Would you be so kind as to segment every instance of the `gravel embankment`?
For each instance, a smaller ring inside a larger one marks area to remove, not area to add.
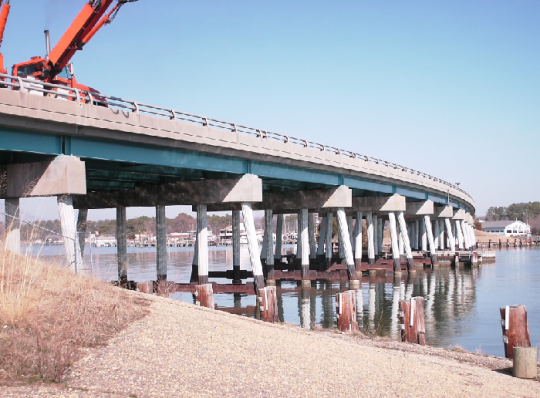
[[[45,385],[31,385],[1,388],[0,397],[279,397],[540,397],[540,382],[512,378],[502,370],[511,367],[511,362],[504,359],[393,342],[366,339],[329,332],[306,331],[294,326],[265,324],[258,321],[157,297],[151,297],[152,305],[150,315],[132,325],[103,348],[89,350],[89,354],[74,365],[66,377],[65,386]]]

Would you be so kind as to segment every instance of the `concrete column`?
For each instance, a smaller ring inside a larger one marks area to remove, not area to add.
[[[357,271],[360,271],[362,255],[362,212],[356,212],[356,222],[354,232],[354,243],[355,249],[354,253],[356,266]]]
[[[19,208],[20,206],[20,202],[19,198],[6,198],[5,201],[5,212],[6,216],[5,218],[6,234],[5,249],[15,254],[21,254],[21,242],[20,231],[21,225]]]
[[[433,222],[433,230],[434,242],[435,248],[438,248],[439,246],[439,236],[440,238],[439,224],[437,219],[436,218]]]
[[[415,266],[410,245],[410,241],[407,233],[406,224],[403,211],[399,211],[398,214],[398,221],[400,225],[402,232],[402,237],[403,239],[407,265],[409,269],[414,269]]]
[[[300,260],[302,259],[302,247],[301,230],[303,229],[302,222],[301,211],[300,211],[297,216],[297,245],[296,258]]]
[[[260,259],[255,227],[252,207],[251,203],[242,203],[242,210],[248,244],[248,249],[250,256],[254,279],[254,286],[256,294],[258,294],[258,290],[265,287],[264,277],[262,269],[262,265]]]
[[[397,226],[398,238],[398,245],[400,256],[405,257],[404,242],[404,240],[403,235],[407,232],[402,230],[398,222]]]
[[[391,245],[393,257],[393,265],[394,273],[401,272],[401,264],[400,253],[398,243],[398,234],[395,216],[394,212],[388,212],[390,228],[391,240]]]
[[[373,242],[374,248],[375,258],[377,258],[379,254],[378,247],[379,247],[378,242],[379,235],[378,232],[378,216],[374,215],[372,216],[373,224]]]
[[[127,275],[127,270],[128,266],[127,259],[127,220],[126,207],[118,207],[116,210],[116,229],[117,251],[118,273],[118,279],[120,283],[127,283],[128,280]]]
[[[454,237],[452,233],[452,226],[449,218],[445,218],[444,220],[448,237],[449,243],[449,248],[451,252],[451,253],[455,253],[455,241]]]
[[[419,227],[420,225],[419,220],[415,220],[414,222],[415,228],[415,249],[418,250],[420,249],[419,238],[420,229]]]
[[[378,253],[382,255],[383,249],[384,229],[383,225],[384,223],[382,216],[378,217]]]
[[[273,213],[271,209],[267,209],[265,212],[265,236],[266,240],[265,244],[266,254],[266,259],[267,281],[267,285],[275,285],[274,270],[274,253],[273,230]]]
[[[471,225],[469,225],[469,227],[471,238],[472,248],[474,251],[476,243],[476,239],[474,229],[475,228]]]
[[[165,206],[159,205],[156,208],[156,249],[157,253],[156,257],[157,261],[157,274],[158,282],[167,280],[167,256],[166,233],[166,227]],[[200,245],[199,247],[199,278],[200,280],[201,264],[201,260]],[[206,269],[207,271],[207,252],[206,255]],[[205,237],[205,243],[207,246],[207,241]],[[205,204],[204,207],[206,209]]]
[[[326,242],[326,265],[325,267],[327,270],[331,263],[333,252],[333,246],[332,242],[333,234],[332,235],[333,229],[333,213],[329,212],[327,215],[327,219]]]
[[[345,257],[344,244],[341,236],[338,231],[338,257],[340,261],[344,259]],[[337,213],[336,216],[337,218]]]
[[[426,225],[424,221],[423,220],[420,224],[421,228],[421,250],[424,252],[428,252],[427,233]]]
[[[373,216],[372,212],[366,212],[367,229],[368,251],[368,263],[371,264],[375,264],[375,258],[374,237],[374,233]]]
[[[344,248],[346,262],[350,281],[355,281],[354,283],[350,282],[350,287],[355,289],[360,287],[358,280],[357,282],[356,270],[354,262],[351,241],[349,234],[349,227],[348,229],[346,214],[344,208],[338,208],[337,211],[338,227],[339,235],[341,236]]]
[[[464,239],[462,230],[460,220],[455,220],[454,226],[455,225],[456,232],[458,243],[458,248],[461,250],[465,249],[464,248]]]
[[[309,254],[310,252],[309,258],[311,259],[315,259],[317,255],[316,239],[315,234],[315,214],[313,213],[309,213],[308,216],[308,225],[309,247]]]
[[[64,239],[64,244],[68,263],[70,264],[70,269],[74,272],[83,272],[83,267],[81,253],[80,253],[78,240],[76,232],[76,223],[73,205],[73,200],[72,196],[62,196],[57,198],[61,224],[62,232]]]
[[[445,248],[445,242],[446,242],[444,230],[444,220],[440,219],[439,221],[438,219],[439,225],[439,246],[441,250],[444,250]]]
[[[194,254],[192,262],[192,271],[191,275],[190,282],[198,282],[199,275],[198,270],[198,244],[197,242],[199,233],[198,232],[198,224],[196,228],[197,232],[195,236],[194,249]]]
[[[267,238],[268,230],[265,226],[263,237],[260,254],[261,262],[263,266],[263,270],[265,269],[265,265],[267,252]],[[265,212],[265,219],[266,217],[266,210]]]
[[[324,251],[325,244],[325,240],[327,229],[328,218],[325,214],[322,218],[320,229],[320,233],[318,245],[317,250],[317,256],[320,257],[324,257],[325,249]]]
[[[463,219],[461,222],[461,225],[463,233],[464,249],[466,250],[470,250],[470,247],[469,236],[467,232],[467,225],[465,221]]]
[[[309,252],[310,248],[309,243],[308,218],[308,209],[301,209],[299,216],[299,224],[301,228],[299,231],[299,241],[301,241],[301,247],[302,251],[301,264],[302,286],[308,285],[311,286],[311,283],[309,279]]]
[[[354,247],[353,227],[353,220],[354,220],[352,216],[348,216],[347,218],[347,222],[350,240],[351,245],[353,252],[353,256],[354,254],[355,245]]]
[[[84,258],[85,240],[87,229],[87,221],[88,209],[79,209],[78,217],[77,222],[77,229],[79,240],[79,245],[81,254],[81,258]]]
[[[240,273],[241,258],[240,249],[240,211],[234,210],[232,212],[232,236],[233,258],[233,284],[241,284]]]
[[[435,242],[434,243],[433,233],[431,227],[430,215],[424,215],[424,222],[425,228],[427,235],[427,239],[429,246],[430,256],[432,261],[432,265],[438,265]]]
[[[283,226],[283,222],[284,218],[283,214],[278,214],[277,216],[276,237],[276,243],[274,259],[281,263],[282,255],[282,246]]]

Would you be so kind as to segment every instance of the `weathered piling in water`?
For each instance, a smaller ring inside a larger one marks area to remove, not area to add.
[[[401,341],[423,345],[427,345],[425,337],[424,305],[424,301],[423,297],[415,297],[408,300],[399,300],[399,306],[400,310],[399,315],[401,326]]]
[[[274,323],[279,322],[277,300],[277,294],[275,286],[269,286],[258,290],[258,298],[260,306],[260,319],[266,322]]]
[[[359,331],[356,315],[356,290],[350,290],[342,293],[338,293],[336,296],[336,312],[338,317],[337,322],[339,330],[343,332],[352,331]]]
[[[141,293],[152,294],[154,290],[154,282],[152,281],[147,281],[145,282],[137,283],[137,288]]]
[[[527,313],[526,306],[522,305],[517,305],[513,306],[507,306],[500,309],[504,348],[506,358],[513,359],[514,351],[514,347],[530,347],[531,345],[527,317]]]
[[[214,309],[214,304],[213,289],[212,284],[204,284],[195,286],[196,290],[195,292],[196,300],[196,304],[205,307],[209,308]]]

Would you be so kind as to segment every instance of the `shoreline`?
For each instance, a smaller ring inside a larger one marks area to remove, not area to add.
[[[271,324],[157,296],[143,295],[151,302],[150,314],[130,325],[104,347],[87,349],[86,354],[69,369],[62,385],[34,384],[5,387],[0,397],[44,396],[96,397],[199,396],[203,397],[300,396],[351,396],[363,391],[362,395],[378,397],[395,396],[540,396],[540,383],[510,377],[512,362],[506,359],[463,351],[422,346],[353,334],[345,334],[332,330],[307,330],[291,324]],[[141,293],[129,292],[140,297]]]

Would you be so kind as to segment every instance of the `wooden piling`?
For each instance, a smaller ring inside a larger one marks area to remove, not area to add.
[[[149,281],[145,282],[137,283],[137,288],[141,293],[152,294],[154,290],[154,282],[152,281]]]
[[[401,341],[423,345],[427,345],[425,337],[424,305],[424,301],[423,297],[415,297],[410,300],[399,300],[399,306],[400,310],[399,315],[401,326]]]
[[[260,319],[266,322],[274,323],[279,322],[277,300],[276,286],[269,286],[258,290],[258,298],[260,306]]]
[[[538,374],[537,365],[537,347],[514,347],[513,352],[513,373],[514,377],[522,378],[527,379],[532,379],[537,378]]]
[[[514,347],[530,347],[531,345],[529,330],[528,326],[526,305],[516,305],[514,306],[507,306],[500,309],[504,348],[506,358],[513,359]]]
[[[336,311],[338,318],[337,322],[339,330],[343,332],[350,332],[359,330],[357,321],[356,316],[356,290],[350,290],[342,293],[338,293],[336,296]]]
[[[196,290],[195,294],[196,298],[196,304],[205,307],[209,308],[214,309],[214,304],[213,291],[212,284],[208,283],[209,284],[195,285]]]

